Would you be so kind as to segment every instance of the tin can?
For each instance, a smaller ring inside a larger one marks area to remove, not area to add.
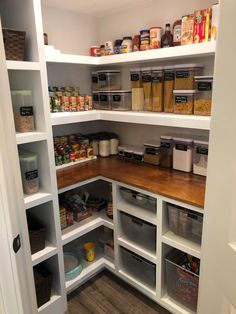
[[[90,49],[90,56],[94,56],[97,57],[101,56],[100,47],[98,46],[91,46]]]
[[[150,49],[156,49],[161,48],[161,36],[162,28],[160,27],[155,26],[150,28]]]
[[[114,45],[112,41],[108,41],[106,42],[105,43],[105,55],[113,55],[114,53]]]

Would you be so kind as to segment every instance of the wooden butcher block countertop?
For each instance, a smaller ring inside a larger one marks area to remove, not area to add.
[[[204,209],[205,185],[206,181],[205,177],[159,167],[142,163],[126,160],[119,157],[110,157],[108,158],[98,158],[98,159],[57,170],[57,177],[58,189],[66,187],[92,178],[98,176],[102,176],[117,181],[164,196],[193,205]]]

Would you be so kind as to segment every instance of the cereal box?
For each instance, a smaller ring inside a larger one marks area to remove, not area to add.
[[[210,40],[211,20],[211,8],[207,8],[209,9],[197,10],[194,13],[194,34],[193,39],[194,43],[208,42]]]
[[[181,39],[181,45],[192,44],[193,42],[193,38],[194,20],[194,15],[192,14],[190,15],[186,15],[182,17],[182,22]]]

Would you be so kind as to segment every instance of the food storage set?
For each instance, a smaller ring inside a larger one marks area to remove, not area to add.
[[[131,90],[121,90],[121,75],[120,70],[103,70],[105,71],[92,72],[91,76],[92,84],[92,89],[93,105],[94,109],[111,110],[131,110]]]
[[[107,56],[115,54],[120,54],[146,50],[164,48],[174,46],[205,42],[216,40],[218,30],[219,12],[219,4],[214,4],[210,7],[205,9],[195,10],[194,13],[185,15],[180,19],[176,20],[171,28],[169,23],[165,24],[165,30],[159,26],[153,26],[149,28],[140,30],[139,32],[133,36],[129,34],[114,41],[106,41],[103,45],[97,46],[92,46],[90,49],[90,55],[98,57],[103,56]]]
[[[208,151],[208,140],[204,138],[200,138],[196,139],[174,136],[164,135],[160,137],[160,141],[152,141],[144,143],[142,148],[128,145],[120,145],[118,148],[118,155],[127,159],[143,162],[167,168],[171,168],[182,171],[187,172],[192,172],[199,175],[206,176],[207,171]]]
[[[183,114],[210,115],[211,111],[212,84],[213,80],[213,76],[199,76],[203,71],[203,66],[199,64],[181,64],[183,65],[167,66],[161,67],[163,66],[148,68],[135,68],[130,70],[130,76],[132,95],[132,111],[144,111],[161,112]]]

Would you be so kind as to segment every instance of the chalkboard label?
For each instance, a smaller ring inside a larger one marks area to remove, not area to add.
[[[188,78],[189,76],[189,71],[176,71],[176,78]]]
[[[176,150],[187,151],[187,145],[186,144],[182,144],[178,143],[180,144],[175,144],[175,146]]]
[[[119,95],[113,95],[113,101],[116,102],[120,102],[121,100],[121,96]]]
[[[204,147],[197,147],[196,151],[198,155],[199,154],[204,155],[208,155],[208,148]]]
[[[38,170],[32,170],[34,171],[30,171],[25,173],[25,177],[27,181],[33,180],[37,178],[38,178]]]
[[[164,73],[164,80],[167,81],[173,81],[175,79],[175,75],[174,72],[166,72],[168,73]]]
[[[137,73],[131,73],[131,81],[139,81],[139,74]]]
[[[212,82],[198,82],[198,90],[201,91],[211,91],[212,89]]]
[[[179,104],[180,103],[187,103],[188,99],[188,96],[175,96],[175,103]]]
[[[33,114],[33,107],[31,106],[22,106],[24,107],[20,107],[20,115],[23,116],[32,116]]]

